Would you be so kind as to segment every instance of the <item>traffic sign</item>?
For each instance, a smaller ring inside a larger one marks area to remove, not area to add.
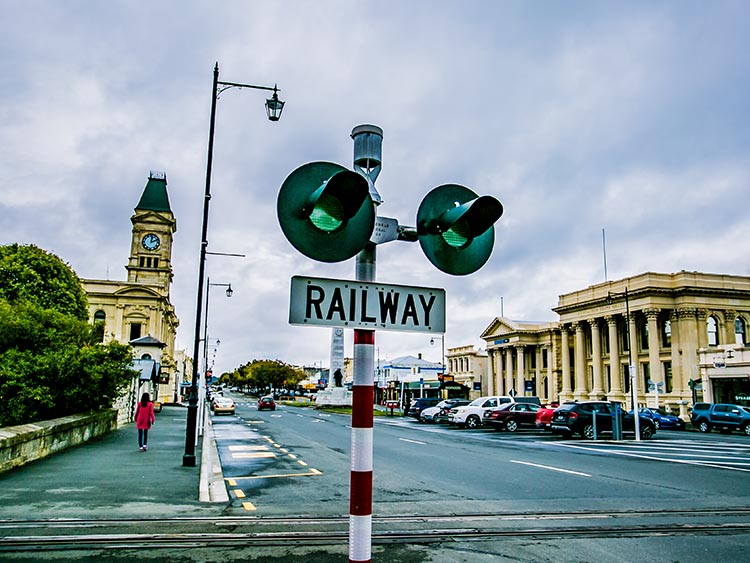
[[[445,333],[445,289],[427,288],[355,281],[294,276],[291,281],[289,324],[359,328],[408,332]]]

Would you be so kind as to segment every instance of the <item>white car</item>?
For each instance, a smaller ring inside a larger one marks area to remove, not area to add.
[[[485,412],[489,411],[505,403],[510,403],[515,402],[514,398],[509,396],[486,396],[476,399],[467,405],[453,408],[448,415],[448,420],[450,424],[454,424],[461,428],[465,427],[474,428],[481,426],[483,422]]]

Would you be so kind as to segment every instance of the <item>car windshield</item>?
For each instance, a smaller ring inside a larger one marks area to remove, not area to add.
[[[477,399],[476,399],[470,403],[469,404],[468,406],[482,406],[484,403],[489,398],[485,397],[481,397]]]

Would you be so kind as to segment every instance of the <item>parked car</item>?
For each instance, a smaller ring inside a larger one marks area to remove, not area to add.
[[[229,398],[219,397],[212,402],[211,407],[215,415],[223,413],[231,414],[235,414],[235,404],[233,400]]]
[[[657,430],[664,429],[684,430],[686,427],[686,422],[679,417],[670,413],[663,409],[645,408],[640,408],[639,410],[640,414],[652,419]]]
[[[498,431],[504,429],[510,432],[514,432],[521,426],[527,426],[534,427],[536,424],[536,413],[541,407],[535,404],[521,403],[506,403],[495,409],[485,411],[483,423],[491,426]]]
[[[259,398],[257,407],[259,411],[265,409],[272,410],[276,410],[276,404],[274,398],[271,396],[264,396]]]
[[[734,404],[718,403],[696,403],[693,407],[691,415],[691,421],[692,425],[702,432],[710,432],[713,428],[717,428],[722,432],[728,433],[734,430],[739,430],[750,436],[750,408]]]
[[[422,422],[433,422],[435,423],[447,421],[447,416],[451,408],[469,404],[469,401],[464,399],[447,399],[440,402],[435,406],[426,408],[421,412],[419,420]]]
[[[471,428],[476,428],[482,425],[485,411],[488,411],[498,407],[502,404],[515,402],[512,396],[484,396],[476,399],[467,405],[455,407],[451,409],[447,417],[450,424],[456,425],[460,428],[466,427]]]
[[[594,428],[594,417],[596,421],[596,435],[612,433],[613,405],[609,402],[599,401],[568,402],[557,408],[553,413],[552,431],[569,437],[576,433],[587,439],[593,439],[595,435]],[[653,420],[643,415],[639,415],[640,435],[642,439],[649,439],[655,435],[656,427]],[[622,417],[623,433],[635,433],[635,418],[632,413],[623,412]]]
[[[554,411],[560,404],[556,402],[554,402],[546,405],[542,406],[536,411],[535,422],[536,427],[540,429],[551,430],[552,418]]]
[[[417,398],[412,400],[407,411],[407,415],[411,416],[419,420],[421,412],[426,408],[436,406],[441,400],[438,398]]]

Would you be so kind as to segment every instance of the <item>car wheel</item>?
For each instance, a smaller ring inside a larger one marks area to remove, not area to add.
[[[647,440],[652,438],[654,434],[654,430],[650,427],[652,426],[645,425],[644,426],[640,428],[640,433],[641,439],[643,439]]]
[[[518,424],[515,420],[511,419],[506,422],[505,429],[510,432],[515,432],[518,428]]]
[[[654,423],[655,427],[657,430],[660,429],[660,424],[658,420],[654,420]]]
[[[750,424],[746,424],[742,429],[742,430],[746,436],[747,435],[750,436]]]
[[[583,427],[583,428],[580,433],[581,437],[584,438],[589,439],[593,439],[594,437],[594,429],[592,424],[588,424]]]
[[[711,428],[711,426],[705,421],[701,421],[698,426],[699,431],[705,433],[706,433],[710,432]]]
[[[480,420],[479,419],[476,415],[472,415],[467,418],[466,425],[469,428],[476,428],[481,425],[480,424]]]

